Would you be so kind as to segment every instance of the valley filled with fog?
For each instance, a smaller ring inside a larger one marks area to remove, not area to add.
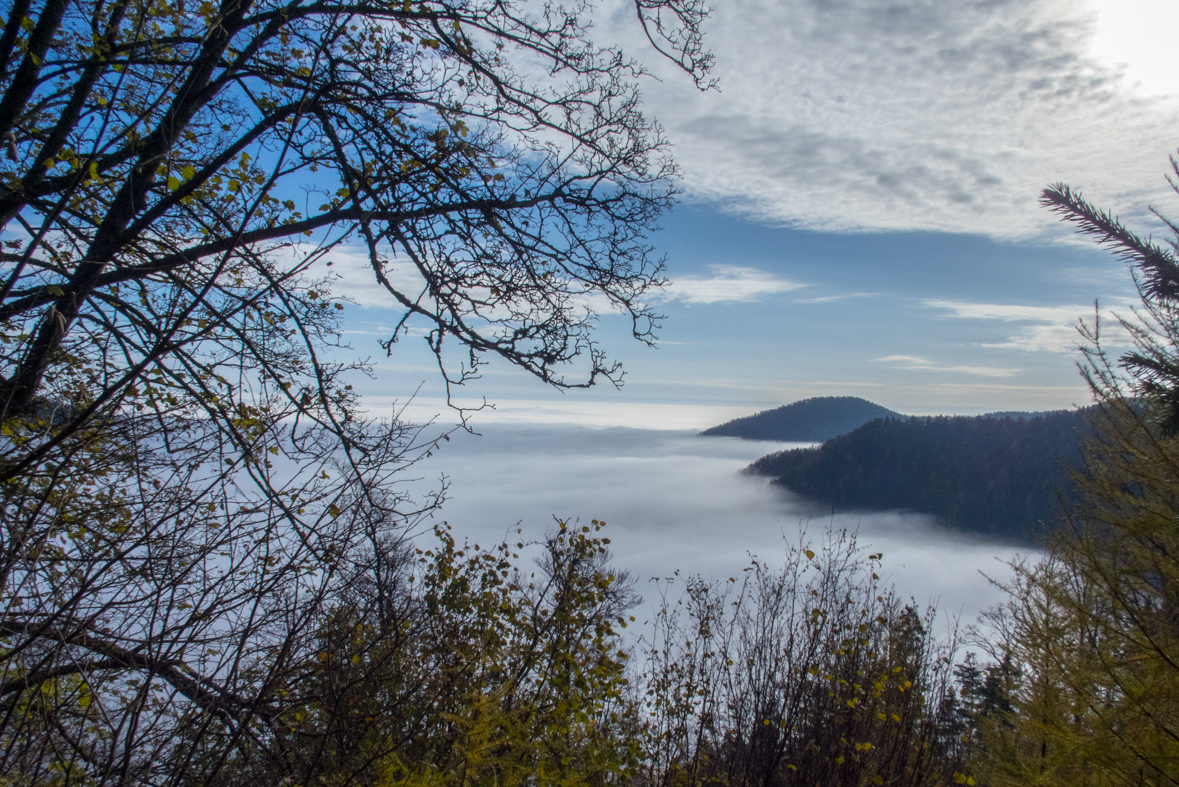
[[[510,536],[510,540],[537,539],[555,527],[554,517],[589,524],[593,519],[604,520],[616,564],[635,575],[637,589],[647,600],[639,611],[645,614],[656,594],[650,579],[697,574],[715,578],[734,576],[755,556],[771,563],[779,562],[788,543],[797,543],[803,530],[811,540],[821,540],[829,528],[856,531],[865,550],[883,553],[884,575],[902,595],[924,605],[935,602],[942,614],[972,623],[980,611],[999,602],[1003,596],[985,577],[1005,578],[1007,560],[1030,553],[1026,547],[986,542],[945,529],[925,515],[902,512],[830,512],[769,484],[768,478],[743,475],[740,470],[762,455],[798,444],[699,436],[694,432],[556,425],[496,424],[480,427],[478,436],[460,432],[414,469],[423,490],[445,475],[449,483],[448,499],[436,519],[449,522],[457,536],[488,546]]]

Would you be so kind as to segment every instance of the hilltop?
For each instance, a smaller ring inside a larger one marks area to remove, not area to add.
[[[731,436],[745,439],[793,442],[821,442],[847,433],[873,420],[882,418],[903,419],[907,417],[863,398],[830,396],[806,399],[752,415],[735,419],[700,432],[704,436]]]
[[[778,452],[761,458],[748,467],[748,472],[774,477],[774,483],[838,509],[902,509],[931,514],[954,528],[991,537],[1030,541],[1058,519],[1061,498],[1068,500],[1071,483],[1065,467],[1080,462],[1079,439],[1091,433],[1086,411],[1057,411],[1024,415],[946,416],[875,420],[817,447]]]

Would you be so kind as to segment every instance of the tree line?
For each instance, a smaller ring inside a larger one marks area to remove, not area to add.
[[[816,501],[843,509],[906,509],[930,514],[951,527],[989,537],[1034,543],[1056,524],[1062,505],[1068,505],[1075,493],[1069,470],[1079,468],[1082,443],[1093,434],[1089,410],[1042,413],[1025,417],[943,416],[874,420],[849,433],[834,438],[817,447],[782,451],[762,457],[750,465],[749,472],[773,477],[774,483]]]

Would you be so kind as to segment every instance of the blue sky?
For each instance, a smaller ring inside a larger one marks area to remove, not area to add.
[[[498,409],[479,418],[693,428],[812,395],[859,395],[909,413],[1060,408],[1088,401],[1076,369],[1074,323],[1101,305],[1124,313],[1134,298],[1125,266],[1072,234],[1036,202],[1041,187],[1065,181],[1146,232],[1159,230],[1146,209],[1179,206],[1163,175],[1179,140],[1179,76],[1179,59],[1164,32],[1179,27],[1179,5],[1168,0],[1091,1],[1016,0],[732,0],[717,6],[708,33],[722,90],[701,94],[661,68],[644,88],[648,109],[662,121],[683,169],[684,202],[651,240],[668,258],[669,288],[656,302],[665,319],[658,350],[635,344],[618,317],[603,316],[599,340],[629,368],[626,387],[560,394],[495,363],[467,391],[472,401],[487,397]],[[406,341],[391,359],[376,358],[378,379],[364,386],[369,403],[378,410],[403,401],[424,381],[410,412],[420,418],[441,411],[431,360]],[[377,357],[376,336],[393,315],[361,304],[346,311],[353,346]],[[605,15],[598,29],[632,46],[625,15]],[[341,291],[365,304],[364,290]]]

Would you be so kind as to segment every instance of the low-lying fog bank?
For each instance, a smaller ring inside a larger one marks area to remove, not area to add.
[[[1016,547],[979,541],[940,528],[926,516],[906,513],[824,513],[764,479],[740,473],[755,458],[792,444],[697,436],[694,432],[517,424],[480,427],[481,437],[460,433],[414,470],[427,484],[445,473],[451,483],[449,498],[438,517],[451,523],[456,534],[487,546],[500,540],[519,523],[525,538],[537,538],[554,526],[554,518],[605,521],[616,563],[636,575],[638,589],[648,600],[656,597],[649,579],[696,573],[713,577],[733,576],[748,564],[750,553],[771,562],[784,552],[784,539],[795,543],[803,527],[817,540],[827,528],[858,530],[862,547],[884,553],[883,569],[901,593],[924,605],[934,600],[941,611],[971,623],[980,611],[998,602],[1002,595],[982,576],[1005,577],[1004,562],[1021,551]]]

